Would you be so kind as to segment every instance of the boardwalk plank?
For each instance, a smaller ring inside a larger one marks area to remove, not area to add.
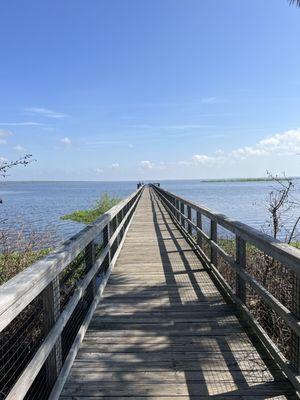
[[[61,395],[61,400],[123,399],[204,400],[215,398],[220,400],[257,399],[273,399],[280,400],[296,398],[293,389],[269,355],[261,350],[257,340],[248,336],[235,316],[231,305],[226,303],[196,255],[152,191],[146,188],[142,196],[115,268],[102,299],[96,310]]]

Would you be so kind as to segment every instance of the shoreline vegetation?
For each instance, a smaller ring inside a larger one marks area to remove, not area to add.
[[[83,210],[77,210],[69,214],[67,214],[61,217],[62,220],[70,220],[84,224],[88,224],[92,223],[108,210],[120,202],[121,199],[112,197],[108,193],[104,193],[100,199],[100,200],[96,201],[95,205],[91,209]]]
[[[15,236],[9,233],[11,232],[3,231],[0,236],[1,242],[3,245],[0,255],[0,286],[41,258],[50,253],[52,249],[49,244],[50,242],[49,237],[46,243],[39,241],[36,235],[29,236],[28,238],[23,237],[19,238],[20,243],[12,238]],[[112,207],[119,203],[120,199],[109,196],[109,194],[104,193],[91,209],[85,210],[78,210],[72,213],[62,216],[61,219],[66,220],[70,220],[85,224],[89,224],[93,222]],[[11,242],[13,239],[16,248],[17,246],[21,250],[13,250],[7,242]]]
[[[259,178],[234,178],[214,179],[202,179],[201,182],[210,183],[221,183],[221,182],[225,183],[229,182],[227,183],[237,182],[235,183],[244,182],[267,182],[274,181],[274,178],[272,177],[263,177]],[[298,179],[298,177],[281,177],[277,180],[284,182],[285,181],[289,181],[294,179]]]

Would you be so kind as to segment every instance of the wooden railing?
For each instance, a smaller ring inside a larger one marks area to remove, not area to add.
[[[56,251],[45,257],[14,277],[0,288],[0,399],[55,399],[60,392],[84,334],[118,256],[135,209],[143,190],[143,186],[141,188],[100,217],[95,223],[88,226],[65,243]]]
[[[251,327],[299,392],[300,386],[299,373],[300,367],[300,250],[279,241],[265,234],[242,223],[231,219],[221,214],[182,198],[155,185],[150,185],[170,214],[172,218],[195,248],[224,292],[237,306],[241,316]]]

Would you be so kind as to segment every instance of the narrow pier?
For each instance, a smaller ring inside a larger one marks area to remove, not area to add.
[[[175,223],[154,189],[146,187],[139,200],[123,245],[102,297],[97,306],[60,396],[60,400],[125,399],[161,399],[165,400],[210,399],[297,399],[294,389],[270,354],[262,346],[256,337],[246,332],[236,316],[234,306],[226,302],[213,280],[209,271],[201,261],[195,249]]]

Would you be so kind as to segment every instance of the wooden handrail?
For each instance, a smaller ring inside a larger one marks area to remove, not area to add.
[[[120,250],[136,207],[144,188],[142,185],[138,190],[104,214],[94,223],[88,226],[63,244],[59,249],[31,266],[0,287],[0,332],[10,324],[25,308],[29,304],[39,296],[48,295],[46,304],[48,311],[58,309],[57,318],[46,314],[46,322],[49,328],[41,344],[8,393],[6,398],[10,400],[23,399],[43,366],[46,362],[48,369],[53,370],[50,375],[53,381],[46,384],[54,385],[60,370],[64,371],[68,368],[59,361],[61,348],[54,350],[66,325],[69,321],[76,307],[91,284],[95,284],[95,277],[108,256],[109,263],[101,283],[92,293],[93,301],[90,307],[94,307],[99,299],[112,269],[116,261],[116,257]],[[94,241],[106,229],[108,237],[97,259],[93,259],[88,270],[81,281],[77,282],[74,292],[63,309],[59,312],[60,307],[59,292],[59,283],[58,276],[85,249],[87,256],[92,248]],[[52,287],[53,282],[57,282],[58,288],[58,298],[50,291],[45,292],[45,288]],[[110,232],[110,225],[115,217],[114,230]],[[118,246],[111,256],[111,250],[115,242]],[[54,303],[49,309],[49,301]],[[49,357],[54,351],[54,357]]]
[[[142,187],[130,196],[113,207],[93,223],[86,227],[62,244],[59,248],[30,266],[5,283],[0,288],[0,332],[38,295],[43,291],[51,281],[63,271],[94,238],[98,236],[119,211],[134,197],[144,189]]]
[[[225,215],[194,203],[179,196],[160,187],[151,186],[161,193],[164,193],[171,196],[175,199],[189,206],[215,222],[219,225],[254,245],[260,250],[288,266],[295,272],[300,274],[300,250],[287,244],[241,222],[230,218]],[[176,209],[181,214],[184,219],[190,223],[193,223],[182,213]],[[172,209],[176,208],[172,203]]]
[[[277,240],[242,223],[231,219],[221,214],[187,200],[155,185],[151,186],[174,220],[182,230],[187,239],[192,241],[205,263],[209,267],[216,278],[232,301],[239,306],[248,321],[255,330],[259,337],[297,389],[300,390],[300,379],[299,375],[300,367],[300,298],[300,250]],[[246,266],[247,254],[246,246],[247,242],[269,256],[271,260],[275,260],[279,262],[293,274],[293,282],[292,305],[290,309],[285,305],[260,282],[248,271]],[[289,361],[267,333],[264,327],[259,324],[247,305],[246,284],[250,286],[259,298],[284,321],[291,330],[292,334],[290,346],[294,346]],[[218,242],[217,231],[218,224],[235,235],[236,249],[236,257],[229,255]],[[235,293],[218,268],[218,255],[225,261],[235,274],[236,288]],[[210,236],[204,232],[202,226],[202,214],[210,220]],[[203,241],[210,247],[210,256],[203,250]],[[196,211],[196,224],[192,219],[192,210]]]

